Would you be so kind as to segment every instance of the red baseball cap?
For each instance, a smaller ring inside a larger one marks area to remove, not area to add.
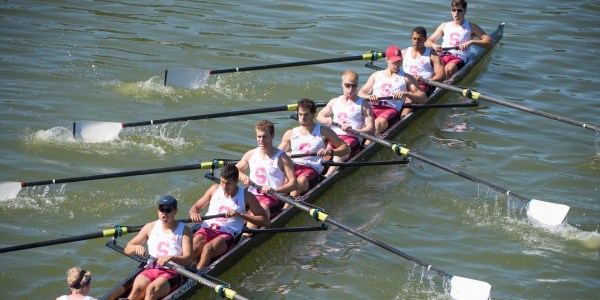
[[[393,45],[393,46],[388,47],[386,51],[386,58],[392,63],[402,59],[402,55],[401,51],[397,46]]]

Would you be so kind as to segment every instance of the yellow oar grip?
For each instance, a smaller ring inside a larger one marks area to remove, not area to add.
[[[384,55],[380,52],[377,52],[376,55],[377,57],[374,58],[372,53],[367,54],[363,54],[362,57],[363,60],[371,60],[372,58],[377,59],[384,57],[382,56]]]
[[[297,110],[298,104],[291,104],[287,105],[288,112],[289,111],[293,111]]]
[[[102,231],[103,233],[103,237],[111,237],[115,235],[116,231],[116,229],[112,228],[114,229],[109,229]],[[127,227],[120,227],[121,229],[121,234],[127,234],[128,232],[128,231]]]
[[[202,162],[201,164],[201,168],[204,169],[212,168],[213,166],[213,162]],[[218,162],[217,160],[217,166],[219,167],[223,167],[224,165],[224,161],[219,160]]]
[[[478,99],[480,95],[480,93],[472,90],[470,89],[465,89],[462,91],[462,95],[470,99]]]
[[[397,144],[395,144],[392,146],[392,150],[396,153],[400,153],[402,155],[409,155],[407,154],[411,151],[410,150]]]
[[[310,212],[311,216],[315,217],[316,215],[316,219],[320,221],[325,222],[328,217],[328,215],[321,211],[316,209],[311,209]]]
[[[214,289],[216,293],[223,297],[223,296],[230,299],[234,299],[233,298],[236,293],[235,291],[228,288],[222,285],[216,285]]]

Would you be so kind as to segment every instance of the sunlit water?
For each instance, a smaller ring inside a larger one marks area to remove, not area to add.
[[[371,72],[360,61],[208,76],[205,86],[192,91],[163,86],[165,68],[186,67],[210,70],[356,55],[387,48],[390,44],[409,47],[411,28],[424,25],[431,34],[439,23],[450,19],[449,1],[406,1],[399,3],[311,1],[195,2],[143,2],[81,1],[37,2],[7,1],[0,3],[0,61],[4,71],[0,75],[0,181],[24,182],[192,164],[219,158],[238,158],[255,144],[253,124],[264,117],[276,122],[276,144],[284,131],[295,124],[285,112],[121,129],[116,140],[93,144],[72,138],[72,123],[78,121],[133,122],[289,104],[303,97],[324,101],[338,95],[340,72],[354,68],[363,82]],[[549,229],[527,218],[525,203],[414,159],[409,166],[365,167],[332,189],[317,202],[334,218],[449,273],[491,283],[493,299],[590,299],[598,296],[600,236],[600,134],[480,100],[480,107],[430,111],[394,140],[431,159],[527,197],[571,206],[566,224]],[[598,5],[597,1],[488,1],[469,4],[467,17],[490,33],[500,22],[507,22],[504,38],[487,61],[462,83],[491,96],[596,125],[600,124],[595,62],[599,54]],[[325,232],[280,235],[256,250],[222,277],[244,296],[254,299],[340,299],[355,298],[388,299],[449,299],[449,286],[440,276],[333,227]],[[15,199],[1,201],[0,246],[4,247],[100,231],[118,225],[141,225],[156,218],[155,199],[169,193],[180,199],[180,219],[210,184],[200,171],[181,172],[22,188]],[[65,271],[76,264],[93,272],[92,295],[102,296],[137,264],[104,246],[105,238],[1,254],[0,288],[5,299],[51,298],[66,293]],[[294,219],[292,226],[315,224],[305,215]],[[383,149],[374,160],[393,159],[394,155]],[[449,94],[445,102],[465,102],[464,98]],[[195,298],[218,297],[204,290]]]

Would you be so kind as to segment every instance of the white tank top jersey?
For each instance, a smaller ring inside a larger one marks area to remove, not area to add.
[[[70,299],[68,297],[68,295],[62,295],[62,296],[58,298],[61,300],[66,300]],[[90,296],[85,296],[85,297],[81,299],[86,300],[91,300],[94,298]]]
[[[285,181],[285,172],[279,168],[278,163],[279,156],[284,153],[281,149],[272,158],[262,159],[259,154],[259,148],[256,148],[252,156],[249,161],[250,175],[250,180],[261,186],[266,184],[272,188],[281,187]],[[261,192],[251,185],[247,190],[256,195],[261,195]]]
[[[183,254],[182,244],[183,232],[185,225],[184,223],[180,222],[174,232],[169,233],[165,233],[162,228],[162,221],[159,220],[155,222],[147,241],[149,254],[158,258],[165,256],[178,256]],[[157,266],[153,260],[148,260],[147,268],[165,268],[163,267]]]
[[[301,134],[300,129],[297,127],[292,129],[291,146],[292,154],[304,154],[315,153],[319,150],[325,147],[321,133],[321,127],[319,124],[315,124],[313,131],[309,134],[305,135]],[[317,156],[313,156],[309,157],[295,158],[292,159],[294,163],[308,166],[314,169],[319,173],[321,173],[323,168],[321,162],[323,157]]]
[[[346,124],[350,125],[354,129],[360,129],[364,127],[364,118],[362,114],[362,103],[364,99],[360,98],[355,102],[349,105],[341,104],[344,96],[341,96],[333,100],[339,103],[335,103],[332,107],[333,115],[334,115],[333,120],[340,124]],[[340,128],[336,126],[331,127],[337,135],[346,135],[355,136],[345,132]]]
[[[379,97],[384,97],[391,96],[393,93],[407,90],[406,83],[404,76],[404,70],[400,70],[396,75],[391,78],[386,77],[383,73],[383,71],[377,71],[376,76],[375,83],[373,89],[373,94]],[[397,100],[381,100],[375,103],[374,104],[393,108],[397,110],[401,110],[404,102],[404,98]]]
[[[448,22],[445,26],[443,32],[444,33],[442,47],[452,47],[457,46],[471,39],[471,31],[469,23],[466,19],[462,26],[457,26],[452,22]],[[470,53],[470,49],[465,50],[467,51],[453,50],[448,51],[449,53],[462,59],[466,63],[468,57]]]
[[[430,48],[426,48],[425,52],[418,58],[412,58],[413,51],[413,47],[406,48],[403,64],[403,68],[404,72],[408,73],[414,76],[418,75],[426,79],[432,78],[434,73],[434,69],[431,63],[430,58]]]
[[[238,190],[236,196],[231,198],[227,198],[221,186],[219,186],[217,190],[212,195],[207,213],[207,215],[213,215],[225,213],[231,209],[233,209],[242,214],[246,213],[244,193],[244,189],[238,186]],[[218,218],[206,220],[202,222],[202,228],[211,228],[218,231],[227,233],[235,237],[240,234],[244,224],[244,219],[237,217],[231,218]]]

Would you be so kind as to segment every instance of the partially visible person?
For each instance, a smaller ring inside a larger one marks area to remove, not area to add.
[[[423,27],[419,26],[412,29],[412,46],[402,50],[403,63],[402,65],[403,71],[414,76],[417,81],[419,86],[426,94],[427,97],[433,92],[434,88],[424,83],[419,81],[419,79],[423,78],[428,80],[442,82],[445,78],[445,74],[443,62],[437,52],[425,47],[425,42],[427,38],[427,30]]]
[[[401,117],[409,113],[411,109],[402,107],[404,103],[424,103],[427,99],[425,94],[419,87],[414,77],[401,69],[403,61],[401,50],[396,46],[390,46],[386,51],[386,56],[387,68],[373,73],[359,91],[358,96],[371,100],[375,121],[375,134],[382,134],[396,118],[399,113]],[[379,97],[387,97],[393,95],[393,100],[378,100]]]
[[[91,272],[84,270],[79,267],[72,267],[66,271],[67,277],[67,283],[69,287],[70,291],[70,295],[63,295],[55,299],[57,300],[95,300],[97,299],[90,296],[87,296],[90,290],[91,280]]]
[[[181,285],[183,277],[177,272],[165,267],[167,262],[173,262],[180,265],[189,266],[192,262],[192,231],[182,222],[175,220],[175,216],[178,212],[177,201],[173,196],[165,195],[158,200],[158,220],[146,224],[136,236],[125,247],[124,252],[129,255],[136,255],[144,257],[148,253],[155,257],[157,261],[149,259],[144,270],[135,279],[128,300],[147,299],[159,299]],[[148,250],[143,246],[147,242]]]
[[[235,165],[227,164],[221,169],[220,183],[212,185],[205,193],[189,210],[190,219],[195,222],[201,222],[201,228],[195,232],[193,239],[193,247],[194,259],[200,258],[196,268],[201,269],[208,266],[213,259],[223,254],[233,245],[236,238],[241,232],[245,221],[250,222],[259,226],[270,227],[270,220],[254,195],[238,185],[239,179],[239,171]],[[225,218],[216,218],[203,221],[198,213],[208,206],[207,215],[226,214]]]
[[[331,99],[323,109],[317,114],[317,121],[330,127],[334,121],[342,126],[340,128],[336,126],[332,128],[337,135],[350,147],[352,153],[342,156],[333,156],[333,162],[342,162],[348,160],[351,156],[356,154],[360,150],[362,139],[355,135],[346,132],[346,129],[351,128],[358,131],[373,134],[375,130],[373,112],[370,104],[362,98],[358,96],[357,92],[359,77],[356,72],[349,70],[342,73],[342,80],[341,84],[343,92],[341,96]],[[336,165],[328,168],[327,172],[325,176],[329,176],[339,169]]]
[[[285,151],[291,150],[291,154],[305,154],[316,153],[318,156],[310,156],[298,158],[292,158],[294,168],[298,183],[298,188],[290,193],[291,196],[296,197],[302,195],[319,182],[323,171],[322,161],[322,157],[326,155],[333,156],[344,156],[350,154],[350,148],[331,128],[315,123],[316,106],[313,100],[304,98],[298,101],[296,110],[298,117],[299,126],[286,131],[278,148]],[[327,149],[327,145],[330,145],[332,149]]]
[[[493,39],[482,30],[477,24],[466,21],[465,18],[467,11],[467,0],[452,0],[451,7],[452,21],[443,23],[439,25],[435,32],[428,38],[425,44],[428,47],[432,48],[441,53],[443,48],[459,46],[459,50],[450,50],[442,53],[441,57],[444,64],[446,79],[450,79],[456,72],[466,64],[470,51],[469,47],[473,45],[485,48],[492,48],[495,44]],[[436,41],[443,36],[442,45],[436,44]],[[475,41],[474,36],[480,39]]]
[[[247,186],[249,191],[254,194],[270,219],[272,214],[280,211],[284,204],[276,197],[269,194],[269,191],[280,193],[289,193],[297,189],[297,180],[294,172],[292,160],[285,152],[277,148],[272,144],[275,136],[275,131],[273,123],[267,120],[261,120],[256,123],[255,129],[258,148],[247,151],[236,165],[240,172],[239,178],[242,183]],[[250,181],[251,181],[263,187],[260,191],[253,186],[249,186]],[[256,224],[248,222],[247,227],[252,228],[257,228]],[[242,173],[249,168],[249,176]]]

